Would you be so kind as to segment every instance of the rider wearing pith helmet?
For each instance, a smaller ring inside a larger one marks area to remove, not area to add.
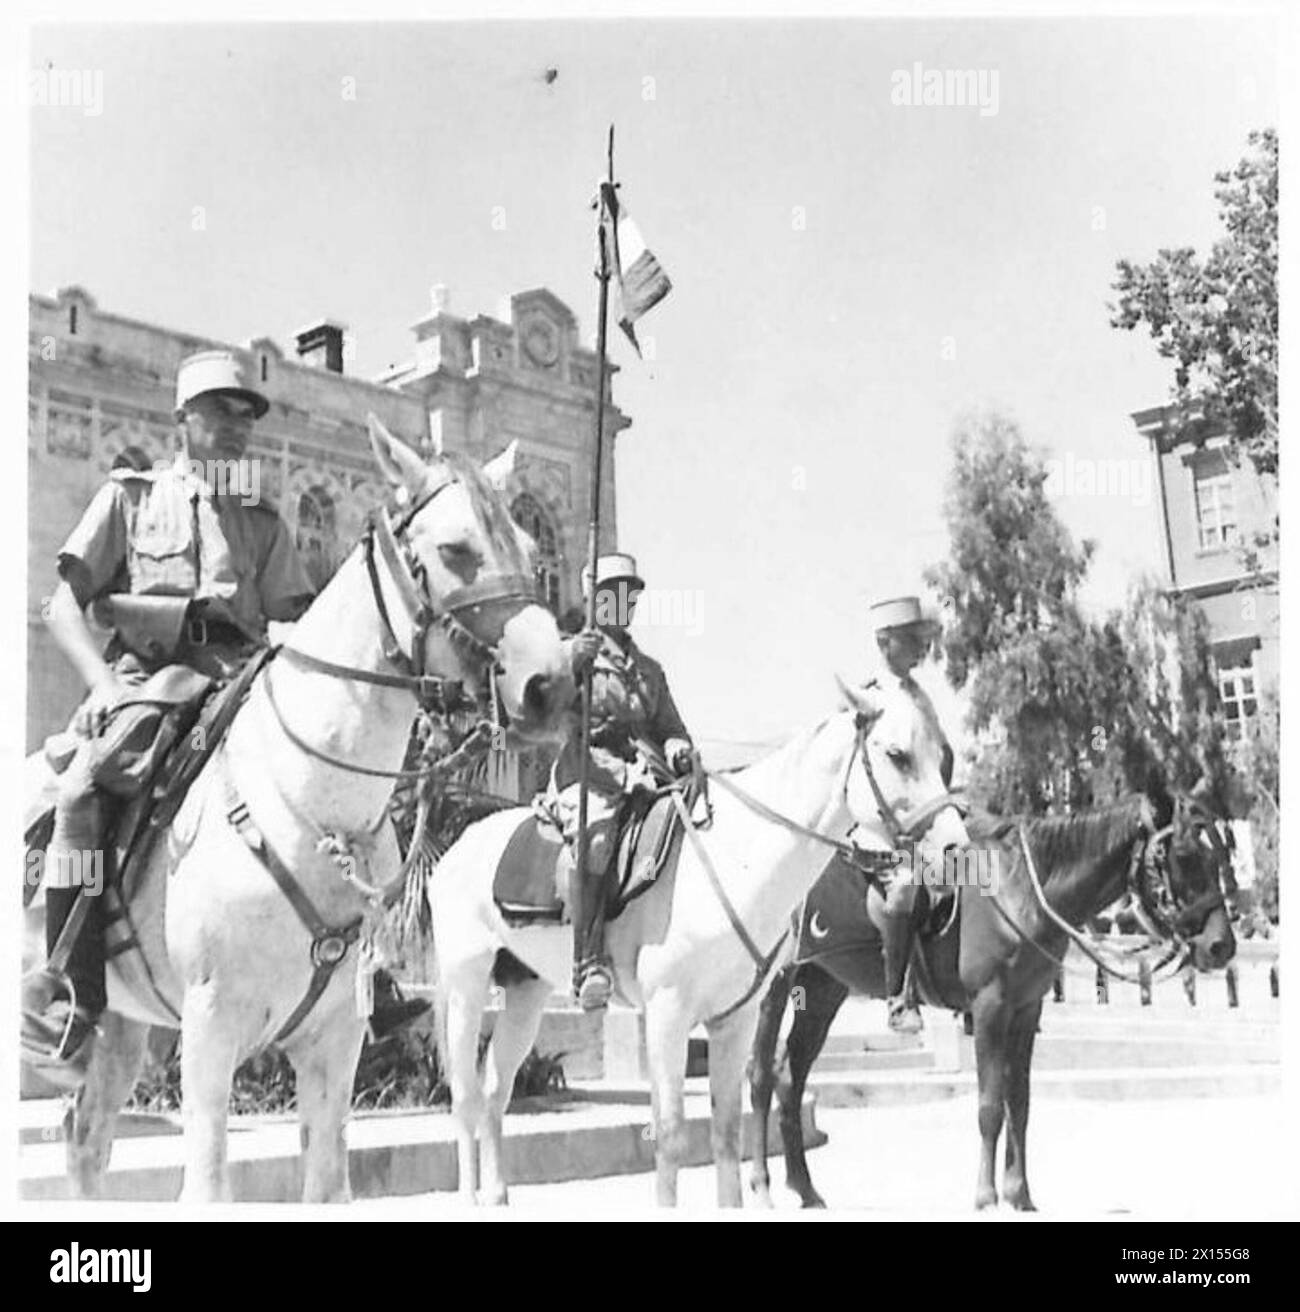
[[[169,668],[186,667],[217,682],[231,677],[266,638],[267,620],[296,620],[314,595],[290,533],[274,508],[253,495],[229,494],[227,474],[240,468],[255,422],[270,406],[255,385],[248,363],[233,350],[204,350],[180,361],[176,387],[176,459],[141,469],[136,461],[119,461],[64,543],[56,558],[59,579],[46,611],[51,636],[89,690],[57,748],[46,751],[52,765],[60,766],[53,832],[45,860],[47,949],[53,952],[79,898],[85,904],[59,953],[61,972],[37,972],[25,982],[24,1047],[35,1059],[83,1065],[106,996],[101,898],[79,887],[77,857],[101,847],[117,800],[133,796],[148,784],[169,740],[163,717],[130,693]],[[104,650],[85,618],[91,609],[113,636]],[[203,679],[186,683],[202,692]]]
[[[915,885],[904,878],[896,878],[884,899],[873,890],[867,905],[882,935],[890,1027],[899,1032],[915,1033],[922,1027],[921,1016],[907,984],[907,972],[914,939],[913,921],[917,890]],[[928,697],[912,678],[912,672],[925,658],[942,628],[936,618],[924,611],[918,596],[906,595],[879,601],[870,606],[870,615],[880,655],[889,674],[912,687],[913,694],[929,705]],[[945,788],[951,784],[953,753],[946,741],[941,769]]]

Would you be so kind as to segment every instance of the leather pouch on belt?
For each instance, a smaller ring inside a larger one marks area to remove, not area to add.
[[[184,596],[161,596],[126,594],[114,594],[108,598],[108,619],[125,646],[137,655],[149,661],[169,660],[179,648],[191,599]]]

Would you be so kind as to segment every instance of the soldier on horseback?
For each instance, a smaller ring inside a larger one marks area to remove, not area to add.
[[[900,1033],[917,1033],[923,1025],[907,973],[914,940],[918,887],[908,876],[907,866],[898,868],[885,898],[872,890],[867,906],[881,933],[885,965],[889,1026]],[[937,726],[938,720],[927,695],[914,681],[911,673],[926,656],[940,628],[936,620],[923,614],[918,597],[906,596],[877,603],[870,607],[878,648],[889,675],[910,686],[916,699],[927,707]],[[953,752],[945,741],[941,774],[945,788],[951,784]]]
[[[584,630],[569,640],[575,679],[580,681],[589,666],[592,672],[591,736],[589,746],[588,840],[586,870],[572,870],[571,878],[582,879],[582,924],[574,923],[575,993],[584,1011],[606,1007],[613,981],[604,950],[605,883],[615,850],[619,823],[626,802],[637,789],[653,789],[668,776],[689,774],[693,767],[693,745],[672,697],[662,667],[639,648],[627,630],[644,584],[632,556],[615,552],[598,558],[596,569],[596,630]],[[577,837],[579,779],[584,746],[576,734],[566,744],[553,770],[549,800],[570,845]],[[591,578],[584,569],[584,593],[590,592]]]
[[[176,400],[178,453],[174,462],[151,469],[119,461],[58,554],[59,581],[46,609],[50,633],[89,689],[66,732],[48,741],[45,754],[59,774],[52,837],[45,856],[46,951],[53,956],[76,905],[83,903],[59,955],[66,959],[61,973],[38,971],[24,981],[23,1035],[26,1051],[51,1071],[84,1069],[98,1018],[107,1003],[102,888],[88,886],[81,875],[86,855],[100,852],[107,840],[115,801],[140,794],[176,738],[167,728],[166,708],[191,703],[212,685],[230,680],[267,641],[267,621],[296,621],[315,595],[288,528],[242,465],[254,423],[270,406],[251,381],[245,363],[231,350],[207,350],[185,358],[178,369]],[[391,984],[379,996],[374,1032],[393,1028],[428,1004],[404,1000]],[[84,614],[88,607],[114,635],[103,652]]]
[[[46,612],[50,633],[89,689],[59,745],[64,764],[59,780],[53,835],[46,854],[46,936],[51,954],[82,891],[68,873],[86,851],[99,850],[105,842],[110,795],[129,796],[144,786],[169,742],[159,729],[157,710],[129,701],[131,693],[167,667],[186,667],[215,682],[229,678],[265,640],[267,620],[292,621],[302,615],[314,592],[286,526],[273,507],[248,494],[254,483],[238,476],[255,420],[265,414],[270,403],[250,382],[244,362],[232,351],[210,350],[185,358],[178,370],[176,404],[179,450],[174,463],[151,469],[119,464],[91,503],[58,554],[59,580]],[[80,1065],[106,999],[102,899],[87,894],[84,921],[67,957],[65,978],[41,1017],[24,1013],[28,1040],[56,1059]],[[91,608],[114,635],[102,653],[84,613]],[[182,686],[204,690],[207,682],[181,680]]]

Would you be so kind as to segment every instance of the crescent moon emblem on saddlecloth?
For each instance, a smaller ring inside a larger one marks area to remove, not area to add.
[[[809,931],[813,938],[818,939],[823,939],[828,935],[829,931],[824,927],[819,928],[820,912],[816,911],[810,919],[809,924]]]

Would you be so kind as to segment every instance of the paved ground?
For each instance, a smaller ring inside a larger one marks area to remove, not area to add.
[[[1300,1186],[1279,1163],[1292,1155],[1280,1149],[1278,1136],[1292,1134],[1281,1097],[1106,1103],[1094,1101],[1043,1101],[1032,1113],[1030,1128],[1030,1180],[1042,1216],[1102,1219],[1300,1219]],[[862,1219],[923,1220],[945,1215],[969,1217],[978,1149],[973,1099],[920,1106],[821,1111],[817,1120],[831,1141],[808,1156],[814,1179],[831,1208],[854,1212]],[[512,1208],[518,1215],[601,1217],[645,1211],[653,1199],[653,1177],[636,1175],[554,1185],[525,1186],[512,1190]],[[459,1210],[449,1195],[431,1194],[412,1199],[361,1201],[356,1206],[408,1217],[422,1206],[434,1215]],[[682,1173],[681,1205],[692,1212],[713,1210],[714,1177],[710,1166]],[[796,1200],[783,1188],[783,1164],[772,1160],[777,1208],[795,1208]]]

